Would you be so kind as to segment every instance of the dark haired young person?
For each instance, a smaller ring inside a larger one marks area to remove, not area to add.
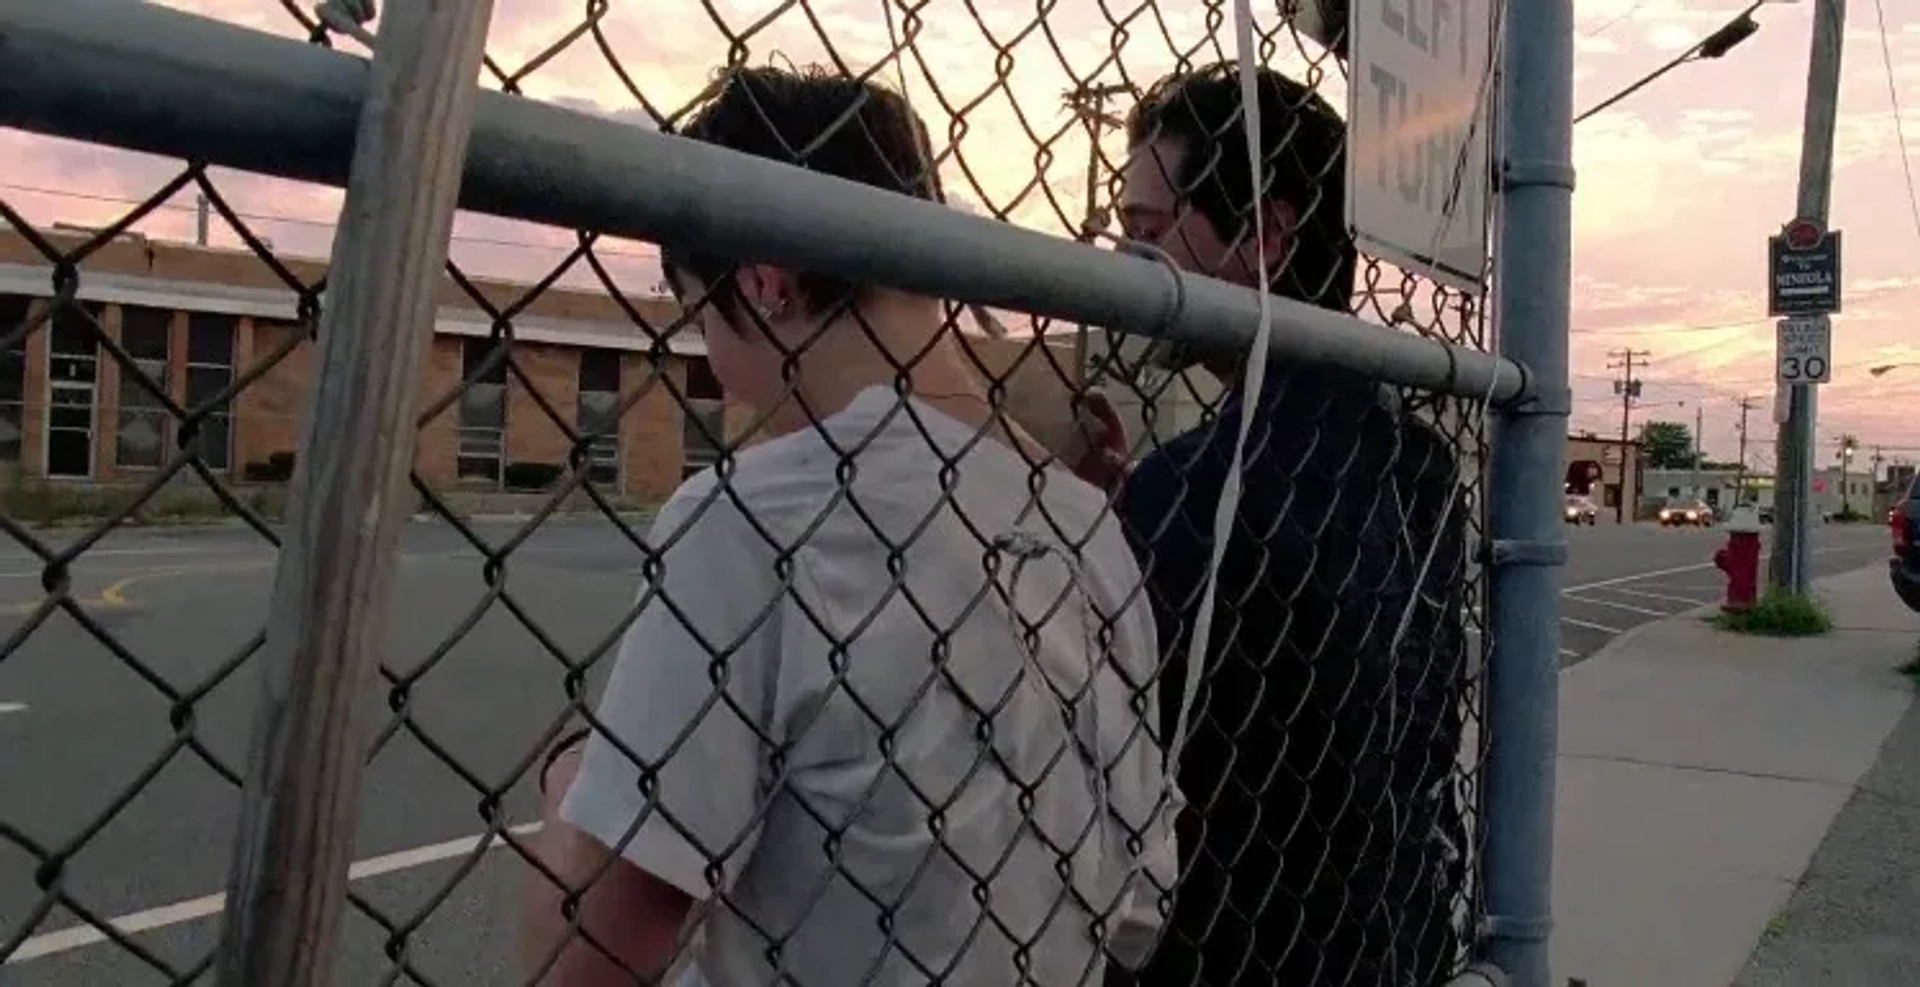
[[[1161,676],[1163,739],[1172,735],[1213,541],[1214,518],[1243,416],[1252,416],[1238,511],[1219,578],[1214,620],[1177,781],[1189,804],[1178,825],[1182,870],[1164,940],[1139,978],[1116,974],[1108,982],[1170,987],[1246,985],[1426,985],[1444,980],[1456,962],[1455,906],[1461,899],[1465,836],[1453,770],[1462,740],[1464,536],[1454,460],[1438,434],[1396,409],[1374,382],[1328,368],[1271,361],[1256,407],[1241,400],[1241,354],[1191,354],[1230,388],[1218,418],[1157,448],[1124,479],[1122,511],[1148,574],[1166,662]],[[1131,148],[1119,211],[1128,238],[1158,245],[1181,269],[1252,287],[1260,282],[1251,211],[1258,206],[1273,291],[1287,298],[1345,311],[1354,290],[1356,253],[1343,225],[1344,123],[1311,89],[1269,70],[1257,74],[1265,197],[1254,201],[1236,67],[1225,65],[1165,78],[1135,108],[1127,124]]]
[[[1152,708],[1156,636],[1136,560],[1100,491],[1062,469],[1032,465],[1045,455],[991,408],[934,298],[671,248],[663,261],[678,296],[698,309],[710,364],[730,397],[766,415],[772,436],[687,481],[660,511],[649,541],[660,550],[596,710],[592,738],[549,762],[541,859],[571,888],[587,886],[572,935],[561,890],[541,874],[530,877],[524,954],[530,973],[558,957],[544,983],[752,985],[993,987],[1100,983],[1110,957],[1141,959],[1157,933],[1154,885],[1171,882],[1175,857],[1162,754],[1139,721]],[[919,198],[937,199],[923,127],[903,99],[876,86],[831,75],[754,68],[731,72],[681,135]]]

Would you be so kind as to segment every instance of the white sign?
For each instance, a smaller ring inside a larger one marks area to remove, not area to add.
[[[1777,324],[1778,381],[1783,384],[1816,384],[1829,382],[1831,378],[1831,325],[1828,316],[1818,316],[1809,318],[1782,319]]]
[[[1361,249],[1465,291],[1480,292],[1487,263],[1492,106],[1496,100],[1491,69],[1494,0],[1353,0],[1350,9],[1349,141],[1347,152],[1347,221]]]

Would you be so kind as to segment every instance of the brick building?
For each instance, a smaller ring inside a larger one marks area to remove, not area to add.
[[[600,489],[640,500],[658,500],[714,456],[707,436],[741,423],[744,415],[730,414],[706,361],[700,333],[685,329],[669,336],[668,356],[656,366],[651,337],[606,293],[548,288],[513,314],[515,374],[501,361],[490,361],[492,318],[462,289],[447,279],[421,384],[420,409],[441,408],[421,429],[415,466],[438,489],[498,490],[520,483],[528,468],[565,466],[572,444],[562,426],[607,432],[590,450],[591,471]],[[297,449],[304,407],[314,382],[316,350],[296,320],[297,297],[268,266],[249,253],[166,243],[130,235],[103,246],[82,262],[76,298],[124,352],[182,406],[195,407],[242,383],[237,398],[201,426],[201,452],[209,466],[238,480],[271,477],[273,463]],[[83,315],[66,305],[44,326],[0,352],[0,461],[24,476],[85,483],[138,483],[162,465],[178,440],[175,416],[101,345]],[[50,306],[54,271],[21,236],[0,233],[0,339]],[[1045,360],[1028,359],[1012,377],[1037,433],[1057,432],[1068,405]],[[1004,372],[1027,346],[1026,341],[978,339],[974,348],[992,372]],[[631,298],[630,302],[656,331],[673,326],[679,307],[669,298]],[[481,281],[475,287],[496,310],[514,306],[527,287]],[[287,259],[286,270],[303,285],[320,282],[323,264]],[[689,415],[655,376],[669,376],[688,400]],[[48,235],[63,251],[81,243],[79,234]]]
[[[1645,477],[1638,443],[1599,437],[1590,432],[1568,436],[1564,455],[1564,487],[1567,494],[1589,497],[1599,509],[1599,519],[1606,521],[1633,521],[1641,498]]]

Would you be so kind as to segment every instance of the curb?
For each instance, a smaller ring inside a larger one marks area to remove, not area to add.
[[[1623,647],[1637,639],[1642,633],[1650,629],[1673,621],[1702,619],[1720,611],[1720,604],[1710,603],[1664,617],[1654,619],[1637,625],[1614,637],[1595,651],[1566,666],[1562,671],[1607,657],[1617,649]],[[1850,576],[1860,572],[1884,568],[1885,562],[1875,562],[1855,568],[1828,574],[1813,581],[1814,593],[1818,593],[1819,584],[1835,579]],[[1848,628],[1835,626],[1833,632],[1842,632]]]

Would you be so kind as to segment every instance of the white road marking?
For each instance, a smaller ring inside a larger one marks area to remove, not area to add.
[[[1625,633],[1625,629],[1617,628],[1610,626],[1569,617],[1562,616],[1560,621],[1571,625],[1614,635]]]
[[[1605,588],[1606,592],[1657,600],[1661,600],[1697,606],[1705,606],[1713,601],[1662,593],[1657,593],[1640,590],[1628,589],[1616,586]]]
[[[1563,596],[1567,601],[1588,605],[1598,606],[1654,617],[1664,617],[1675,616],[1670,612],[1641,607],[1623,603],[1567,594],[1563,592]]]
[[[397,852],[352,863],[348,872],[348,881],[358,881],[467,855],[480,845],[482,837],[476,836]],[[213,894],[109,919],[109,923],[122,934],[129,935],[218,915],[224,907],[224,894]],[[91,925],[80,925],[34,936],[26,940],[4,961],[9,965],[68,951],[109,940],[105,934]],[[538,822],[512,827],[508,831],[516,836],[526,836],[538,831],[542,825]],[[488,847],[489,851],[505,845],[503,841],[495,840]]]
[[[1574,593],[1665,576],[1717,568],[1711,560],[1705,562],[1620,576],[1563,588],[1562,593]],[[1859,545],[1841,546],[1814,550],[1810,555],[1821,555],[1881,547],[1879,541],[1863,542]]]
[[[4,715],[13,713],[24,712],[29,709],[28,705],[23,703],[7,702],[0,702],[0,715]]]

